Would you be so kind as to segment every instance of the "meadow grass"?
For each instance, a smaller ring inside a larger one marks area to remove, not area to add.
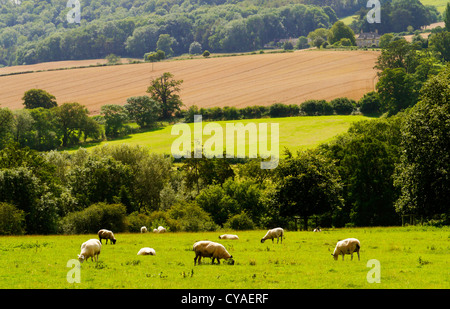
[[[67,267],[68,260],[77,258],[81,243],[97,235],[8,236],[0,237],[0,254],[2,261],[0,272],[0,288],[88,289],[93,288],[182,289],[242,289],[255,289],[352,288],[363,289],[384,288],[417,289],[450,288],[450,228],[416,227],[375,227],[371,228],[330,229],[319,233],[286,231],[283,243],[259,242],[266,231],[229,231],[239,235],[240,240],[218,240],[220,232],[148,234],[116,233],[117,245],[104,244],[98,262],[87,261],[81,264],[80,283],[68,283],[66,276],[71,267]],[[195,241],[206,239],[221,242],[234,257],[235,265],[224,263],[212,265],[209,258],[204,258],[201,265],[194,266],[192,246]],[[337,241],[348,237],[357,237],[361,242],[361,261],[355,255],[352,262],[348,256],[335,262],[331,255]],[[367,273],[371,268],[366,265],[369,259],[377,259],[380,263],[380,283],[367,283]],[[141,247],[153,247],[156,251],[156,256],[136,256]]]
[[[225,151],[225,135],[227,123],[241,123],[245,125],[251,123],[255,123],[258,129],[260,123],[268,123],[268,135],[267,139],[270,147],[270,141],[271,133],[270,128],[272,123],[279,123],[279,143],[280,155],[285,146],[293,152],[301,149],[312,148],[324,142],[330,141],[334,137],[339,134],[346,132],[352,123],[357,121],[375,119],[369,117],[358,115],[346,116],[335,115],[331,116],[308,116],[277,118],[267,118],[224,121],[214,121],[222,127],[224,139],[223,147]],[[172,125],[141,133],[131,134],[123,138],[110,141],[105,141],[93,146],[97,146],[106,144],[113,145],[127,144],[132,145],[139,145],[150,148],[150,152],[170,154],[172,143],[181,135],[171,135]],[[194,138],[194,123],[189,124],[191,130],[192,142]],[[248,156],[248,134],[246,134],[245,145],[246,143],[246,153]],[[209,135],[203,135],[203,143],[212,137]],[[203,127],[210,122],[202,121]],[[235,146],[235,155],[237,150],[237,146]]]

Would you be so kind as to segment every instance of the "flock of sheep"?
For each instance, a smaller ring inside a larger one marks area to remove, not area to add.
[[[220,263],[220,259],[229,260],[230,258],[230,264],[234,264],[233,257],[228,252],[222,244],[215,242],[205,240],[195,242],[193,246],[193,251],[195,252],[194,265],[201,262],[201,257],[207,257],[212,258],[212,265],[216,259],[219,265]],[[116,241],[113,232],[105,229],[98,230],[98,239],[91,239],[85,242],[81,246],[81,251],[78,258],[81,263],[90,257],[92,261],[98,261],[98,256],[100,253],[102,245],[101,241],[104,239],[115,245]],[[353,238],[349,238],[337,242],[336,246],[332,255],[336,261],[341,254],[343,261],[345,253],[351,255],[351,261],[353,258],[353,253],[356,252],[358,256],[358,260],[360,260],[360,243],[358,239]],[[281,244],[284,236],[284,230],[279,227],[267,231],[266,235],[261,240],[261,244],[266,240],[271,239],[273,244],[275,237],[278,243],[281,238]],[[156,255],[154,248],[145,247],[140,249],[137,255]],[[219,239],[239,239],[238,235],[228,234],[219,235]],[[166,229],[160,225],[158,228],[153,230],[154,233],[165,233]],[[141,233],[147,233],[147,229],[144,225],[141,229]],[[321,230],[315,229],[315,233]]]

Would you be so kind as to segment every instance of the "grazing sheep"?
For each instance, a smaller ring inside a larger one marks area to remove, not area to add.
[[[116,240],[114,236],[113,232],[105,229],[102,229],[98,231],[98,236],[100,241],[100,243],[102,239],[106,239],[106,245],[109,239],[111,243],[115,244],[116,242]]]
[[[137,254],[138,255],[156,255],[156,253],[154,249],[153,248],[145,247],[143,248],[141,248]]]
[[[158,228],[158,233],[165,233],[166,231],[166,229],[164,227],[160,226]]]
[[[146,233],[147,232],[147,228],[144,226],[142,226],[140,230],[141,233]]]
[[[344,260],[344,255],[346,254],[350,254],[351,256],[351,261],[353,258],[353,252],[357,252],[358,256],[358,260],[360,260],[360,253],[359,255],[360,247],[360,243],[358,239],[353,238],[349,238],[337,242],[334,252],[332,254],[335,260],[337,260],[339,255],[342,254],[342,260]]]
[[[158,229],[153,229],[153,233],[159,233]]]
[[[314,229],[313,232],[321,232],[321,231],[320,227],[318,227]]]
[[[194,265],[196,265],[198,259],[199,265],[201,262],[201,257],[208,257],[212,258],[212,263],[213,265],[216,258],[219,265],[220,263],[220,259],[224,259],[226,260],[231,259],[231,263],[233,266],[234,262],[232,259],[232,256],[228,253],[224,246],[218,243],[210,241],[199,241],[193,244],[193,249],[196,255],[194,259]]]
[[[230,234],[222,234],[224,235],[220,235],[219,238],[220,239],[225,239],[236,240],[240,238],[236,235]]]
[[[91,257],[91,261],[93,261],[95,256],[95,260],[98,261],[98,254],[99,256],[101,250],[101,246],[102,246],[99,240],[95,239],[90,239],[82,244],[81,247],[81,251],[79,255],[78,254],[78,259],[81,263],[85,260],[86,260],[90,257]]]
[[[280,237],[281,239],[281,244],[284,235],[284,231],[282,228],[278,227],[270,230],[269,229],[265,236],[261,239],[261,243],[265,243],[263,242],[268,239],[272,239],[272,242],[274,242],[274,238],[277,238],[277,244],[279,240]]]

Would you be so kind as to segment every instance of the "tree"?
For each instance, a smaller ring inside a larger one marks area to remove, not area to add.
[[[333,44],[340,41],[340,40],[345,38],[350,40],[352,46],[356,45],[355,36],[355,35],[352,29],[341,21],[337,21],[331,28],[328,33],[328,40],[330,44]]]
[[[405,39],[399,39],[401,40],[396,40],[389,43],[386,48],[383,49],[380,56],[378,57],[375,68],[376,68],[382,71],[388,68],[392,69],[397,68],[402,68],[408,73],[414,73],[416,68],[418,64],[418,57],[415,49],[413,44],[408,43]]]
[[[417,101],[417,96],[416,85],[414,77],[412,74],[407,74],[404,68],[397,68],[393,69],[387,68],[380,75],[379,80],[376,85],[376,88],[381,102],[382,112],[389,112],[391,115],[403,110],[414,105]]]
[[[342,226],[349,222],[358,226],[398,224],[398,217],[395,212],[394,204],[398,196],[398,190],[393,183],[393,174],[401,151],[400,146],[402,116],[396,116],[383,119],[357,122],[353,123],[345,134],[339,136],[329,143],[318,146],[324,155],[335,162],[342,180],[344,204],[342,208],[334,212],[333,225]]]
[[[328,30],[324,28],[319,28],[309,33],[307,37],[310,41],[310,43],[309,44],[318,48],[327,40],[329,30]]]
[[[177,93],[181,90],[180,86],[184,80],[177,80],[173,79],[173,74],[166,72],[159,77],[151,81],[151,83],[147,90],[147,93],[150,93],[152,99],[159,103],[161,110],[160,119],[171,119],[175,111],[179,111],[181,106],[184,106],[178,94]]]
[[[151,52],[153,53],[146,54],[145,59],[151,62],[157,62],[161,60],[165,59],[165,52],[161,50],[157,50],[156,52]]]
[[[202,52],[202,46],[199,42],[195,41],[191,43],[189,49],[189,54],[193,55],[197,54],[201,54]]]
[[[12,139],[13,130],[12,130],[14,122],[14,115],[12,111],[10,109],[6,108],[0,108],[0,150],[8,142],[11,137]]]
[[[445,61],[450,61],[450,33],[449,31],[446,31],[438,33],[432,35],[430,39],[429,45],[433,51],[437,52],[441,58]]]
[[[55,96],[54,96],[50,94],[46,91],[41,89],[30,89],[24,93],[24,95],[22,99],[24,104],[25,108],[30,109],[41,107],[49,109],[49,108],[56,107],[57,105]]]
[[[295,158],[291,153],[287,152],[287,157],[281,161],[276,171],[276,180],[278,184],[276,198],[280,206],[280,214],[283,216],[299,216],[303,218],[304,222],[304,228],[306,231],[308,218],[313,215],[319,215],[328,212],[343,205],[342,192],[342,183],[338,172],[332,161],[320,154],[311,150],[306,151],[299,151]]]
[[[446,31],[450,31],[450,2],[448,2],[445,10],[443,15],[443,19],[445,23],[445,27]]]
[[[304,36],[300,36],[298,39],[295,47],[297,48],[295,49],[305,49],[309,47],[308,43],[308,39]]]
[[[65,147],[71,144],[79,142],[79,133],[82,131],[83,127],[86,123],[89,113],[86,107],[76,102],[71,103],[65,103],[53,109],[55,117],[57,129],[62,133],[62,146]]]
[[[360,108],[361,113],[366,114],[379,114],[381,110],[381,105],[379,97],[377,92],[373,91],[368,93],[367,93],[361,98],[359,102]]]
[[[156,101],[147,96],[139,96],[135,97],[131,97],[127,99],[127,104],[124,106],[127,111],[130,118],[136,121],[141,128],[146,127],[152,127],[156,122],[161,111],[160,107]]]
[[[330,104],[336,114],[341,115],[350,115],[353,111],[355,109],[355,105],[352,100],[349,99],[345,97],[341,97],[343,98],[336,98],[330,101]]]
[[[426,218],[430,218],[437,214],[448,214],[449,208],[448,196],[450,195],[450,137],[448,133],[450,129],[450,69],[447,65],[447,69],[429,80],[423,87],[421,93],[421,99],[406,117],[402,132],[401,144],[403,149],[395,176],[395,183],[401,190],[401,194],[396,204],[397,211],[401,213],[418,215]]]
[[[123,127],[125,123],[128,119],[128,115],[126,110],[123,106],[114,104],[109,104],[101,106],[101,113],[105,120],[105,134],[108,136],[112,136],[114,137],[118,136],[120,131]]]
[[[160,35],[157,42],[157,50],[162,50],[168,58],[172,56],[174,52],[173,53],[172,45],[177,41],[168,34],[160,34]]]

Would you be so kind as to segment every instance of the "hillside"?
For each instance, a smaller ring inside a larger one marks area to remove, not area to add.
[[[172,72],[176,79],[184,79],[180,96],[186,106],[196,105],[200,107],[225,106],[244,107],[254,105],[270,105],[274,103],[299,104],[308,99],[321,99],[330,100],[337,97],[348,97],[356,100],[374,89],[376,72],[373,67],[380,52],[372,51],[317,51],[313,50],[279,54],[263,54],[203,59],[168,61],[153,64],[149,63],[40,72],[1,77],[0,106],[18,110],[23,107],[21,99],[25,91],[34,88],[44,89],[54,95],[58,103],[71,102],[78,102],[86,106],[92,114],[98,114],[101,106],[108,104],[125,104],[127,97],[145,95],[150,80],[166,72]],[[50,62],[48,67],[55,67]],[[25,72],[28,66],[23,66]]]
[[[270,123],[277,123],[279,126],[279,150],[281,157],[285,146],[292,152],[302,149],[306,149],[315,147],[322,143],[327,142],[336,136],[347,131],[352,122],[375,119],[358,115],[352,116],[334,115],[332,116],[310,116],[275,118],[251,119],[236,121],[216,121],[225,131],[226,123],[232,123],[241,122],[245,125],[249,123],[255,123],[258,125],[261,123],[267,123],[269,128],[267,139],[270,144],[271,138]],[[170,154],[171,150],[172,144],[180,135],[171,135],[172,125],[159,129],[142,133],[132,134],[124,138],[111,141],[105,141],[92,146],[103,145],[118,145],[122,144],[137,145],[148,147],[152,152]],[[203,143],[212,137],[209,135],[203,135]],[[246,155],[248,155],[248,135],[245,142],[246,146]],[[190,123],[191,135],[194,132],[193,123]],[[209,122],[202,122],[203,127]],[[224,149],[226,144],[224,138]]]

